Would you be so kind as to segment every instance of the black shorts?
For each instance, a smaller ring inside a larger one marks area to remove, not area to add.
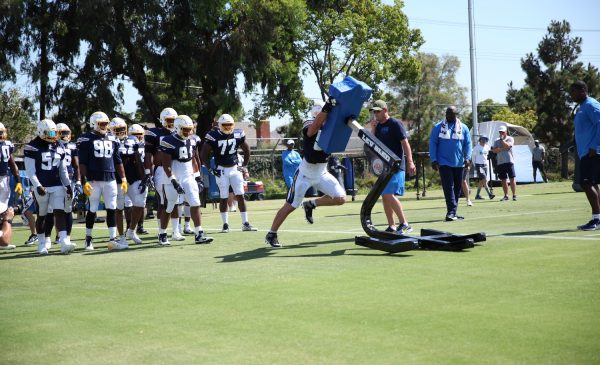
[[[581,158],[579,166],[579,181],[576,182],[581,185],[594,185],[600,183],[600,154],[593,157],[587,155]]]
[[[475,166],[475,170],[478,179],[483,179],[487,180],[488,176],[488,165],[484,164],[476,164]]]
[[[534,171],[536,168],[542,170],[544,169],[544,163],[541,161],[533,161],[532,164]]]
[[[504,180],[508,178],[514,178],[515,176],[514,164],[512,163],[503,163],[505,164],[500,164],[497,166],[497,170],[498,176],[501,180]]]

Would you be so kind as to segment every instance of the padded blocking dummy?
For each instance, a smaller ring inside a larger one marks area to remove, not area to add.
[[[321,129],[317,142],[324,152],[331,154],[332,153],[345,151],[348,142],[352,133],[352,129],[345,123],[347,118],[351,116],[358,117],[365,101],[369,99],[372,93],[372,89],[364,83],[355,79],[348,75],[345,79],[340,82],[330,85],[329,91],[329,95],[336,99],[336,105],[328,115],[325,125]]]

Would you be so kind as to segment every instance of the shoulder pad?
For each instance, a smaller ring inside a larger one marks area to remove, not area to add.
[[[35,147],[30,144],[26,144],[24,147],[24,150],[27,151],[31,151],[33,152],[38,151],[38,148]]]
[[[14,146],[12,142],[8,140],[4,142],[6,143],[6,145],[10,147],[13,147]]]
[[[206,134],[205,139],[209,141],[215,141],[215,138],[209,133],[210,134]]]
[[[77,141],[77,143],[85,142],[89,141],[89,138],[87,137],[82,137],[84,136],[80,137],[79,138]]]
[[[239,129],[240,130],[234,130],[234,138],[240,138],[245,137],[245,132],[243,130]]]
[[[145,136],[157,137],[156,136],[156,134],[151,130],[149,129],[145,131]]]
[[[166,140],[164,139],[166,138],[162,138],[160,142],[160,146],[164,148],[173,149],[176,147],[174,146]]]

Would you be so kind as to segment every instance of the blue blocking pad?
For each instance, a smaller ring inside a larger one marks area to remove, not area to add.
[[[317,142],[323,151],[327,153],[344,152],[348,142],[352,132],[351,128],[345,124],[346,119],[351,116],[358,117],[364,103],[371,97],[372,89],[366,84],[348,75],[345,79],[340,82],[332,84],[329,89],[329,95],[336,99],[337,104],[328,115],[325,125],[321,129]]]

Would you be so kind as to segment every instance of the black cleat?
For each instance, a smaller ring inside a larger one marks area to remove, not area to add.
[[[282,247],[282,246],[279,242],[277,237],[277,233],[270,232],[266,235],[265,239],[265,243],[269,244],[271,247],[278,248]]]
[[[211,237],[207,237],[204,232],[205,231],[200,231],[195,237],[195,243],[198,244],[207,244],[213,241],[213,238]]]
[[[307,221],[309,224],[313,224],[314,222],[313,218],[312,213],[315,208],[314,204],[312,202],[308,201],[302,204],[305,213],[305,217]]]
[[[577,229],[587,231],[591,231],[596,230],[600,228],[600,220],[598,219],[592,219],[586,224],[578,226]]]
[[[141,234],[144,235],[150,233],[147,230],[142,227],[138,227],[136,231],[137,234]]]

